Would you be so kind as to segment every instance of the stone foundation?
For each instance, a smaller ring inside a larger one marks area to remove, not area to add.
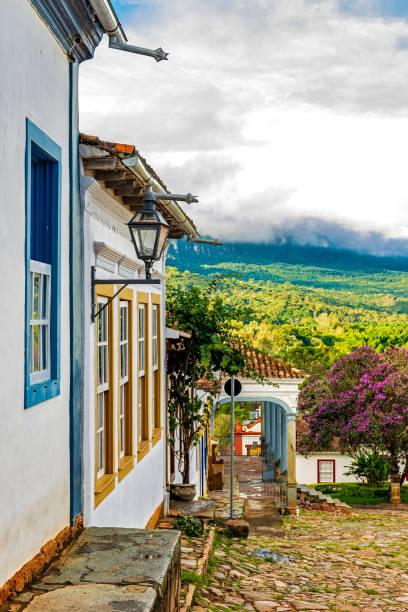
[[[59,555],[64,548],[82,531],[83,527],[82,515],[79,515],[72,527],[66,527],[61,531],[52,539],[45,543],[38,553],[10,578],[0,589],[0,606],[8,599],[12,598],[23,590],[25,586],[36,580]]]

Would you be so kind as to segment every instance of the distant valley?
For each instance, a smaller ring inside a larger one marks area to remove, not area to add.
[[[368,344],[379,350],[389,345],[408,346],[408,257],[377,257],[327,248],[301,246],[293,244],[275,245],[244,243],[226,243],[219,247],[175,241],[170,246],[167,263],[170,267],[169,282],[185,285],[194,283],[203,284],[207,278],[220,274],[225,276],[218,290],[232,307],[237,309],[237,323],[239,333],[258,348],[308,370],[313,363],[331,364],[338,356],[363,344]]]

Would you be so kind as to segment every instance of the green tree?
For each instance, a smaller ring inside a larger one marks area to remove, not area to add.
[[[214,399],[217,393],[217,379],[222,372],[230,375],[239,373],[260,380],[259,376],[252,371],[245,358],[244,346],[238,342],[232,323],[236,314],[234,308],[224,302],[222,298],[216,295],[216,289],[223,280],[222,276],[206,283],[204,287],[195,286],[184,288],[174,284],[167,289],[167,325],[180,330],[189,331],[188,337],[170,341],[167,367],[169,378],[169,394],[168,405],[170,442],[174,444],[175,436],[179,437],[179,445],[176,449],[178,465],[183,477],[183,483],[187,484],[189,479],[191,451],[194,445],[198,444],[200,430],[208,424]],[[204,402],[204,395],[197,394],[197,383],[203,379],[212,384]]]

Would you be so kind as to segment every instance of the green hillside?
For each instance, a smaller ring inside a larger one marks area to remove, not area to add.
[[[238,275],[224,277],[219,290],[227,302],[237,310],[237,330],[257,347],[275,356],[286,359],[296,366],[307,369],[315,362],[332,363],[338,356],[366,343],[380,350],[389,345],[408,346],[408,258],[384,258],[361,255],[345,251],[290,245],[281,246],[231,243],[218,248],[178,242],[171,245],[168,255],[169,281],[183,284],[204,283],[207,278],[219,274]]]

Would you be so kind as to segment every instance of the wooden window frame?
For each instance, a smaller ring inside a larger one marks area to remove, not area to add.
[[[118,479],[119,483],[134,467],[134,454],[133,450],[134,446],[133,437],[133,347],[132,339],[133,331],[133,291],[130,289],[123,289],[118,299],[118,412],[117,416],[118,432]],[[120,443],[121,429],[120,417],[121,395],[121,338],[120,340],[121,331],[120,326],[121,303],[127,301],[128,323],[127,337],[128,359],[127,386],[125,413],[124,417],[125,423],[125,448],[124,455],[121,455]]]
[[[161,323],[161,294],[152,293],[151,296],[152,305],[151,309],[152,313],[151,318],[152,316],[152,359],[153,357],[153,309],[157,308],[157,369],[155,369],[152,360],[152,399],[153,423],[152,444],[155,445],[161,438],[162,433],[161,412],[161,405],[162,391],[161,387],[162,375]],[[154,372],[158,372],[155,377]],[[153,384],[156,387],[153,389]]]
[[[333,481],[324,481],[325,483],[328,482],[332,483],[336,482],[336,472],[335,459],[318,459],[317,462],[317,481],[319,484],[323,481],[320,480],[320,463],[323,462],[331,462],[333,467],[332,473],[333,477]]]
[[[149,340],[150,336],[149,329],[149,294],[144,292],[138,292],[137,295],[137,458],[139,462],[150,450],[150,410],[149,393],[150,373],[149,360],[150,356],[149,351]],[[142,414],[140,415],[139,407],[140,397],[140,387],[139,382],[140,374],[139,343],[140,339],[139,326],[139,306],[144,305],[145,318],[144,341],[144,376],[143,405]],[[141,437],[139,432],[143,432]],[[147,435],[143,438],[143,433]]]
[[[105,426],[106,430],[105,441],[105,472],[103,476],[98,477],[98,460],[97,453],[98,449],[97,440],[97,429],[98,425],[97,418],[98,356],[97,346],[98,332],[98,317],[95,324],[95,335],[94,339],[95,353],[94,367],[95,387],[94,391],[95,405],[94,446],[94,457],[95,461],[94,478],[95,485],[94,490],[94,509],[115,489],[114,452],[115,439],[114,436],[114,403],[115,391],[113,348],[114,333],[113,322],[113,304],[112,302],[107,306],[108,322],[108,358],[109,370],[107,415],[105,417]],[[96,285],[96,308],[98,308],[98,298],[106,298],[113,297],[114,291],[113,287],[106,285]]]
[[[61,280],[61,214],[62,148],[27,118],[26,123],[25,188],[25,216],[26,224],[25,231],[25,342],[24,407],[29,408],[44,401],[60,395],[60,356]],[[44,345],[47,351],[47,367],[40,371],[32,372],[33,326],[38,324],[32,319],[32,273],[36,271],[49,277],[48,308],[48,316],[43,319],[42,329],[46,329],[47,335]],[[45,266],[42,270],[38,270],[38,266]]]

